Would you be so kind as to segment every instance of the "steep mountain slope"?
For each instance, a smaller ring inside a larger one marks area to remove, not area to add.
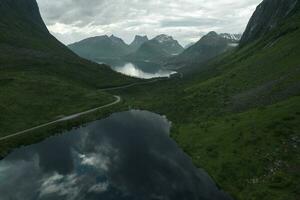
[[[257,8],[252,17],[241,40],[241,46],[243,46],[248,43],[253,41],[263,36],[271,30],[276,28],[281,22],[294,12],[295,12],[295,6],[297,6],[298,0],[288,0],[284,1],[280,0],[266,0],[268,1],[263,1]]]
[[[80,58],[73,53],[66,47],[55,39],[48,31],[40,15],[38,6],[35,0],[0,0],[0,11],[1,15],[0,22],[0,127],[0,136],[5,135],[22,130],[41,123],[51,121],[61,115],[65,115],[75,113],[89,108],[99,106],[115,99],[111,96],[97,91],[94,89],[125,84],[131,80],[123,76],[112,71],[109,67],[102,65],[97,65]]]
[[[146,36],[142,36],[136,35],[132,43],[129,45],[131,53],[132,52],[134,52],[140,48],[142,44],[143,44],[148,41],[148,37]]]
[[[121,39],[114,36],[113,35],[109,37],[105,35],[103,36],[99,36],[91,38],[88,38],[70,45],[69,44],[69,48],[78,55],[84,58],[91,60],[97,61],[97,60],[101,61],[101,59],[116,58],[118,58],[127,54],[131,51],[129,46]]]
[[[190,42],[192,43],[188,43],[185,47],[184,45],[184,49],[187,49],[195,44],[195,42]]]
[[[165,34],[157,36],[156,37],[146,42],[135,52],[126,56],[127,59],[135,61],[148,61],[160,63],[167,59],[168,58],[178,54],[182,52],[184,49],[179,43],[170,36],[164,35]]]
[[[199,41],[181,53],[181,54],[170,59],[166,62],[165,66],[169,68],[179,68],[189,66],[195,64],[197,64],[204,63],[213,58],[221,54],[235,46],[237,46],[240,36],[238,35],[233,35],[224,33],[222,34],[218,34],[215,32],[211,32],[206,35],[202,37]]]
[[[298,3],[287,18],[280,22],[276,27],[243,46],[221,56],[189,74],[184,74],[183,79],[173,80],[160,84],[132,89],[120,92],[130,104],[135,104],[137,108],[151,110],[164,114],[172,121],[172,136],[184,150],[190,155],[197,166],[205,168],[225,191],[230,192],[234,199],[245,200],[281,200],[285,199],[299,200],[299,193],[300,137],[299,133],[300,125],[300,47],[300,15]],[[281,0],[281,4],[288,2]]]

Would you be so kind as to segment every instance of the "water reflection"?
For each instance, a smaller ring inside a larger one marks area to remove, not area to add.
[[[110,66],[114,70],[123,74],[134,77],[145,79],[157,78],[162,77],[169,77],[172,75],[177,73],[177,72],[164,69],[158,64],[150,62],[143,61],[135,62],[125,62],[121,60],[117,60],[107,59],[108,60],[104,60],[98,61],[99,65],[104,63]]]
[[[94,122],[86,126],[69,132],[63,135],[50,138],[41,143],[18,149],[0,162],[0,200],[27,200],[40,199],[44,200],[73,199],[78,200],[85,199],[92,200],[96,199],[111,200],[171,200],[230,199],[220,191],[219,191],[206,173],[195,168],[188,157],[183,153],[169,137],[170,123],[164,117],[145,111],[129,111],[115,114],[104,120]]]
[[[127,64],[116,66],[115,66],[112,68],[116,71],[129,76],[141,78],[146,79],[156,78],[161,77],[170,77],[171,75],[177,73],[175,72],[159,69],[153,70],[149,72],[143,70],[139,65],[132,63],[125,63]]]

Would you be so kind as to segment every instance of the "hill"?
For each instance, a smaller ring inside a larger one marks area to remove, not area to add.
[[[132,80],[114,72],[107,66],[94,64],[78,57],[51,35],[47,29],[40,15],[38,6],[35,0],[0,0],[0,7],[1,16],[0,21],[0,110],[0,136],[7,135],[57,118],[62,115],[72,114],[84,110],[111,102],[114,98],[110,95],[100,92],[98,92],[94,89],[126,84]]]

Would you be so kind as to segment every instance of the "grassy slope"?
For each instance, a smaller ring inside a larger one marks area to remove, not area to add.
[[[96,89],[126,84],[136,80],[123,76],[112,71],[107,66],[94,64],[80,58],[73,53],[49,34],[40,17],[36,4],[34,0],[4,0],[0,2],[0,10],[2,18],[0,20],[0,137],[9,134],[46,122],[56,119],[58,116],[72,114],[108,103],[114,100],[112,96],[108,94],[100,92],[95,92]]]
[[[126,98],[127,104],[134,105],[139,108],[152,110],[167,115],[169,119],[173,121],[173,128],[172,135],[183,149],[191,156],[197,165],[205,168],[225,190],[229,192],[237,199],[251,200],[256,199],[260,200],[264,199],[281,200],[286,199],[295,200],[299,198],[299,154],[300,136],[299,132],[300,112],[300,48],[300,17],[298,13],[286,23],[262,39],[246,47],[227,54],[192,75],[188,75],[182,80],[173,80],[163,83],[158,83],[147,88],[141,87],[118,92]]]

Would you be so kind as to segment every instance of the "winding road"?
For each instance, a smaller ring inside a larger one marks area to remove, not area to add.
[[[102,109],[105,108],[110,107],[117,104],[121,102],[121,100],[122,100],[120,96],[113,96],[117,99],[113,102],[108,104],[92,109],[82,112],[78,113],[68,116],[64,117],[60,119],[43,124],[21,131],[18,132],[7,136],[1,137],[0,136],[0,141],[1,141],[15,137],[41,128],[61,122],[72,120],[82,116],[83,115],[89,114]],[[157,82],[163,79],[155,79],[146,82],[142,82],[134,83],[123,86],[113,87],[109,88],[99,89],[99,91],[110,91],[114,90],[130,88],[131,87],[141,85],[145,85]]]
[[[110,107],[121,102],[121,97],[119,96],[113,96],[117,99],[113,102],[93,109],[92,109],[82,112],[68,116],[62,118],[54,121],[50,122],[34,127],[16,133],[6,136],[0,138],[0,142],[1,141],[15,137],[29,132],[35,130],[55,124],[61,122],[68,121],[74,119],[75,119],[83,115],[89,114],[102,109],[105,108]]]

